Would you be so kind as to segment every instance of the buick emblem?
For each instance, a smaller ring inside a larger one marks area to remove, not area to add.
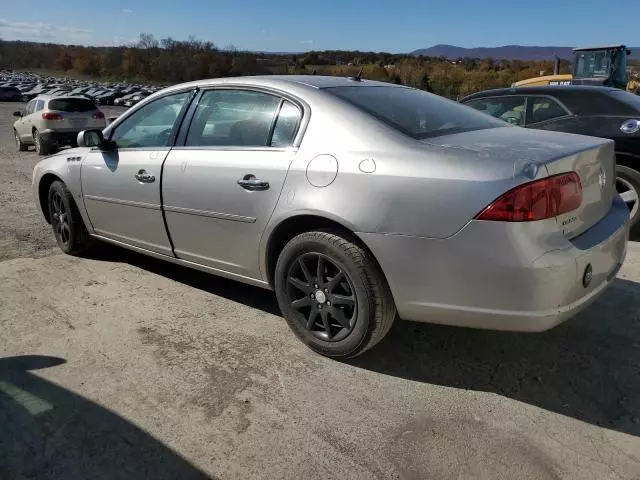
[[[605,169],[602,167],[601,167],[598,180],[601,190],[602,190],[605,188],[607,179]]]

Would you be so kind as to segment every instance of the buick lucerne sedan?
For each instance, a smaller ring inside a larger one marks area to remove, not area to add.
[[[334,357],[355,357],[378,343],[388,332],[395,318],[470,327],[518,331],[544,331],[575,315],[606,290],[626,257],[629,211],[615,189],[614,141],[594,137],[525,129],[494,118],[453,101],[412,88],[353,78],[313,76],[248,77],[207,80],[173,86],[150,95],[104,129],[79,132],[78,147],[43,159],[34,169],[33,190],[36,204],[51,225],[58,244],[65,253],[78,255],[105,241],[155,257],[275,291],[283,315],[294,334],[317,353]]]

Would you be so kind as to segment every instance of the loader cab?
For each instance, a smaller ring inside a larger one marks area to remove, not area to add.
[[[571,83],[575,85],[593,85],[608,86],[626,90],[629,79],[627,71],[627,57],[631,52],[623,45],[616,45],[614,46],[583,48],[573,49],[574,56],[572,82]]]

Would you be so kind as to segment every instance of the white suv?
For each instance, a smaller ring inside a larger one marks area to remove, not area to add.
[[[19,117],[14,124],[14,132],[16,144],[20,151],[26,151],[29,145],[35,145],[36,152],[41,155],[48,155],[59,147],[68,145],[75,146],[79,132],[86,129],[101,129],[106,127],[105,117],[102,111],[90,100],[84,97],[64,96],[58,96],[54,97],[42,95],[33,99],[27,103],[25,112],[14,112],[14,116]]]

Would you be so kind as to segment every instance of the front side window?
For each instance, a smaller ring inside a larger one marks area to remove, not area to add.
[[[420,90],[402,87],[384,86],[354,86],[350,87],[331,87],[324,90],[355,106],[395,129],[416,139],[420,139],[469,131],[500,127],[507,127],[504,123],[491,118],[461,104]]]
[[[547,97],[530,97],[528,103],[527,124],[534,124],[547,121],[553,119],[563,117],[568,115],[565,109],[554,100]]]
[[[148,148],[168,146],[173,131],[175,127],[181,111],[191,92],[183,92],[160,98],[142,107],[119,124],[112,133],[111,140],[116,142],[117,148]]]
[[[525,125],[525,97],[521,96],[507,96],[503,97],[496,97],[477,99],[469,101],[466,104],[479,111],[487,114],[511,124],[521,126]]]
[[[254,147],[267,146],[276,112],[281,100],[279,97],[265,93],[246,90],[221,89],[205,91],[201,98],[188,131],[186,146],[225,146]]]

